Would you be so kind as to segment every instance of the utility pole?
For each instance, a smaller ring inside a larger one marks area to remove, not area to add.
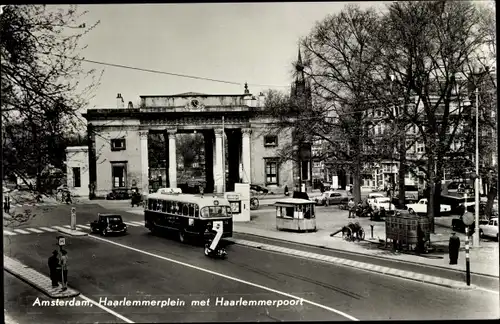
[[[479,247],[479,205],[479,145],[479,101],[478,103],[479,91],[477,85],[475,90],[476,100],[476,121],[475,119],[476,126],[476,130],[475,153],[475,184],[474,188],[475,194],[475,225],[473,239],[473,244],[475,247]]]
[[[225,132],[225,123],[224,116],[222,116],[222,155],[223,175],[223,193],[227,192],[226,191],[226,160],[225,156],[226,152],[225,147],[225,142],[224,138]]]

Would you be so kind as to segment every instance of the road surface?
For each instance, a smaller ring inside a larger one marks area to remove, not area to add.
[[[5,310],[21,323],[132,322],[215,322],[240,321],[323,321],[407,319],[411,320],[442,319],[468,319],[499,318],[498,295],[479,290],[459,291],[320,262],[234,245],[228,246],[228,260],[215,260],[204,257],[202,247],[183,244],[163,236],[154,236],[141,226],[129,227],[129,235],[105,238],[95,235],[84,237],[67,237],[67,248],[69,255],[69,284],[81,292],[83,296],[95,302],[128,300],[135,301],[167,300],[184,301],[186,305],[161,307],[155,306],[109,306],[106,311],[96,306],[76,307],[41,308],[33,305],[37,297],[49,300],[19,281],[6,275],[6,303]],[[4,236],[4,253],[43,273],[47,273],[47,259],[55,247],[57,233],[45,232]],[[265,300],[278,301],[304,299],[299,305],[276,307],[276,303],[269,306],[214,306],[216,298],[230,300]],[[57,212],[24,227],[46,226],[57,220]],[[91,218],[100,207],[90,206],[79,213],[80,219]],[[192,301],[205,301],[210,298],[210,306],[191,305]],[[13,303],[19,291],[24,291],[24,302]],[[64,314],[55,316],[58,311]]]

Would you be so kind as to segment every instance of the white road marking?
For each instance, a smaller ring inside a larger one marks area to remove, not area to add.
[[[48,232],[55,232],[58,230],[52,229],[54,228],[44,227],[39,227],[39,228]]]
[[[197,270],[238,282],[251,286],[259,288],[274,293],[294,299],[301,300],[305,303],[312,305],[337,314],[342,316],[353,321],[360,321],[354,317],[336,309],[299,297],[290,294],[257,284],[237,278],[199,267],[186,263],[165,257],[149,252],[135,248],[122,244],[93,235],[88,235],[95,239],[99,240],[134,251],[141,253],[177,264]]]
[[[22,234],[30,234],[30,232],[22,230],[23,229],[15,229],[12,231]]]
[[[64,225],[62,226],[69,229],[72,227],[69,225]]]
[[[76,225],[76,226],[81,228],[88,229],[89,231],[90,227],[91,226],[81,225]]]
[[[141,226],[130,222],[122,222],[125,224],[129,226],[132,226],[134,227]]]
[[[15,233],[7,230],[3,230],[3,234],[6,235],[18,235]]]
[[[143,226],[144,224],[144,222],[134,221],[130,221],[130,223],[132,223],[136,224],[140,226]]]
[[[43,231],[33,228],[25,228],[26,230],[36,233],[43,233]]]
[[[110,309],[91,299],[81,294],[78,296],[107,312],[124,321],[127,323],[136,323],[126,317]]]
[[[59,226],[53,226],[51,227],[58,230],[62,230],[60,229],[65,230],[66,230],[66,228]]]

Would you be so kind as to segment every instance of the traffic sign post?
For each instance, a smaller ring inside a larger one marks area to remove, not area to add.
[[[469,226],[473,224],[474,222],[474,215],[471,214],[473,213],[468,212],[467,207],[466,205],[465,207],[465,211],[462,219],[465,226],[465,232],[466,236],[465,241],[466,265],[466,280],[467,286],[470,286],[470,266],[469,245]],[[465,194],[465,206],[467,201],[467,194]]]
[[[63,236],[58,236],[57,239],[57,244],[62,250],[62,248],[65,244],[65,237]]]
[[[73,207],[71,209],[71,215],[70,222],[71,230],[76,230],[76,209],[77,208]]]

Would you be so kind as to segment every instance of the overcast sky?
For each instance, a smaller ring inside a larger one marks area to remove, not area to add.
[[[142,4],[86,5],[79,6],[80,10],[88,10],[86,17],[87,24],[100,20],[99,26],[82,40],[89,46],[83,53],[86,59],[174,73],[191,75],[241,83],[236,85],[197,80],[112,67],[106,67],[101,85],[88,107],[115,107],[117,93],[121,93],[126,103],[131,100],[135,105],[139,100],[139,95],[169,95],[192,91],[210,94],[235,94],[243,92],[243,84],[248,81],[250,93],[256,94],[273,86],[278,90],[290,86],[292,61],[297,57],[298,40],[310,32],[316,21],[321,20],[328,14],[339,12],[348,2],[316,3],[279,3],[189,4]],[[362,8],[373,6],[379,10],[383,10],[384,4],[379,2],[358,2]],[[99,65],[85,63],[86,68],[105,68]],[[259,87],[252,84],[264,85]]]

